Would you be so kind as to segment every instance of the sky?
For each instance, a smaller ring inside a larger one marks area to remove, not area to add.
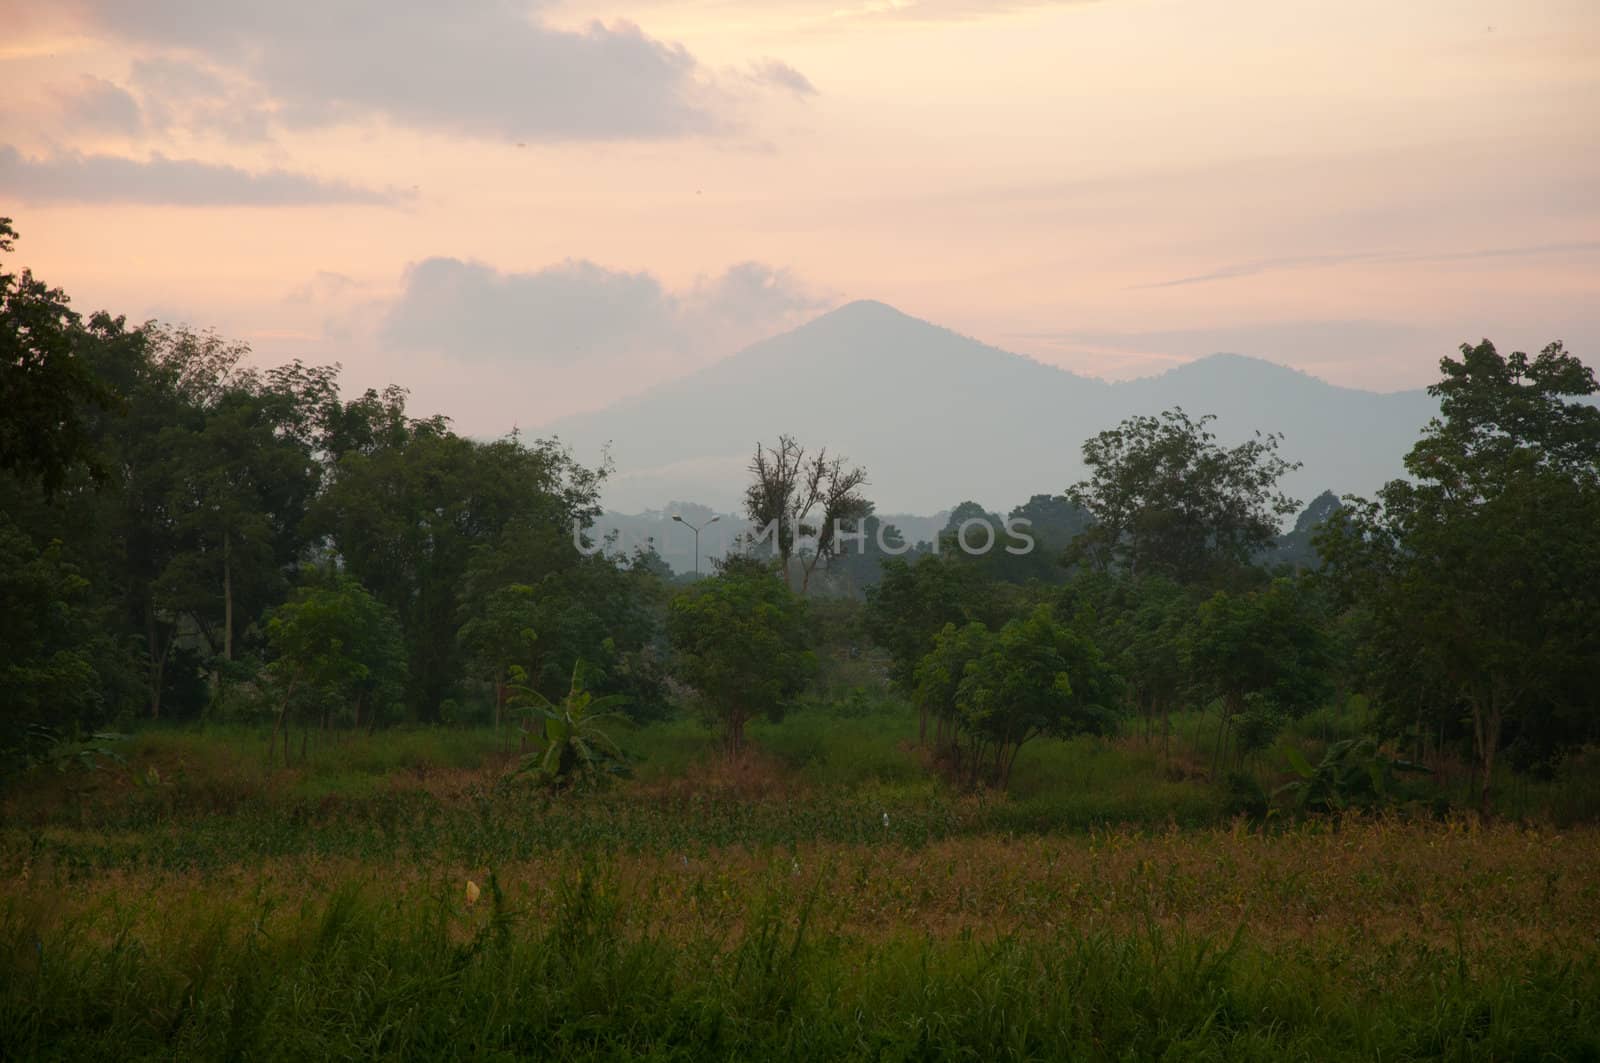
[[[1430,383],[1440,358],[1466,339],[1531,350],[1558,338],[1593,365],[1600,354],[1600,3],[1581,0],[575,0],[551,2],[376,0],[63,0],[47,5],[0,0],[0,209],[21,233],[14,260],[72,294],[76,306],[193,325],[248,342],[259,361],[341,362],[349,386],[406,385],[419,412],[444,411],[465,431],[488,435],[606,406],[852,299],[870,298],[1011,351],[1107,380],[1147,375],[1218,350],[1261,356],[1345,385],[1390,391]]]

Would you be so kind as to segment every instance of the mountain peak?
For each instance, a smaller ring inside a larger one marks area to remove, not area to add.
[[[817,333],[858,334],[901,329],[907,326],[920,326],[931,329],[938,327],[913,317],[885,303],[874,300],[862,299],[846,303],[816,317],[795,329],[796,333]]]
[[[894,319],[910,317],[894,307],[878,300],[866,299],[857,299],[842,305],[823,315],[816,320],[832,318],[839,319],[864,318]]]

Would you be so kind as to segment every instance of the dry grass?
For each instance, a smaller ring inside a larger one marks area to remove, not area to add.
[[[113,869],[87,882],[71,882],[59,868],[23,863],[3,884],[10,908],[41,927],[67,922],[156,932],[182,926],[204,913],[246,921],[263,907],[291,913],[353,885],[385,898],[449,896],[467,880],[497,879],[513,909],[531,913],[549,910],[562,883],[583,870],[602,875],[634,930],[692,937],[728,930],[774,889],[790,897],[817,891],[816,920],[832,934],[863,940],[909,932],[950,940],[966,935],[1050,935],[1063,928],[1128,932],[1155,925],[1213,936],[1244,927],[1252,940],[1268,947],[1293,942],[1357,952],[1401,946],[1459,950],[1467,956],[1542,948],[1564,951],[1593,946],[1600,921],[1600,831],[1481,827],[1467,819],[1431,826],[1377,820],[1267,834],[1245,829],[1028,838],[958,837],[913,850],[896,844],[815,844],[780,850],[740,847],[676,853],[621,854],[602,862],[580,853],[557,853],[495,867],[292,856],[205,874]],[[476,915],[462,902],[457,916],[469,927]]]

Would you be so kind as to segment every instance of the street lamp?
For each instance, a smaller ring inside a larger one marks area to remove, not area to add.
[[[671,519],[692,529],[695,536],[695,561],[694,574],[698,578],[700,574],[699,564],[700,560],[699,543],[699,535],[702,528],[716,522],[720,519],[720,515],[715,515],[701,525],[697,525],[685,520],[680,515],[674,514]]]

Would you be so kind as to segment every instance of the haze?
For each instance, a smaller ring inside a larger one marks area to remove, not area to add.
[[[0,208],[25,236],[18,259],[90,307],[211,327],[252,344],[260,360],[343,361],[350,385],[407,384],[419,409],[447,411],[463,431],[490,434],[590,411],[697,369],[849,300],[866,298],[1078,373],[1112,379],[1146,375],[1218,350],[1266,357],[1342,385],[1390,391],[1429,383],[1442,353],[1485,335],[1507,350],[1559,339],[1590,361],[1600,338],[1600,9],[1590,2],[1187,2],[1112,0],[1096,3],[790,0],[759,4],[636,0],[519,5],[469,0],[442,10],[415,0],[193,4],[73,1],[47,7],[6,4],[0,59]]]

